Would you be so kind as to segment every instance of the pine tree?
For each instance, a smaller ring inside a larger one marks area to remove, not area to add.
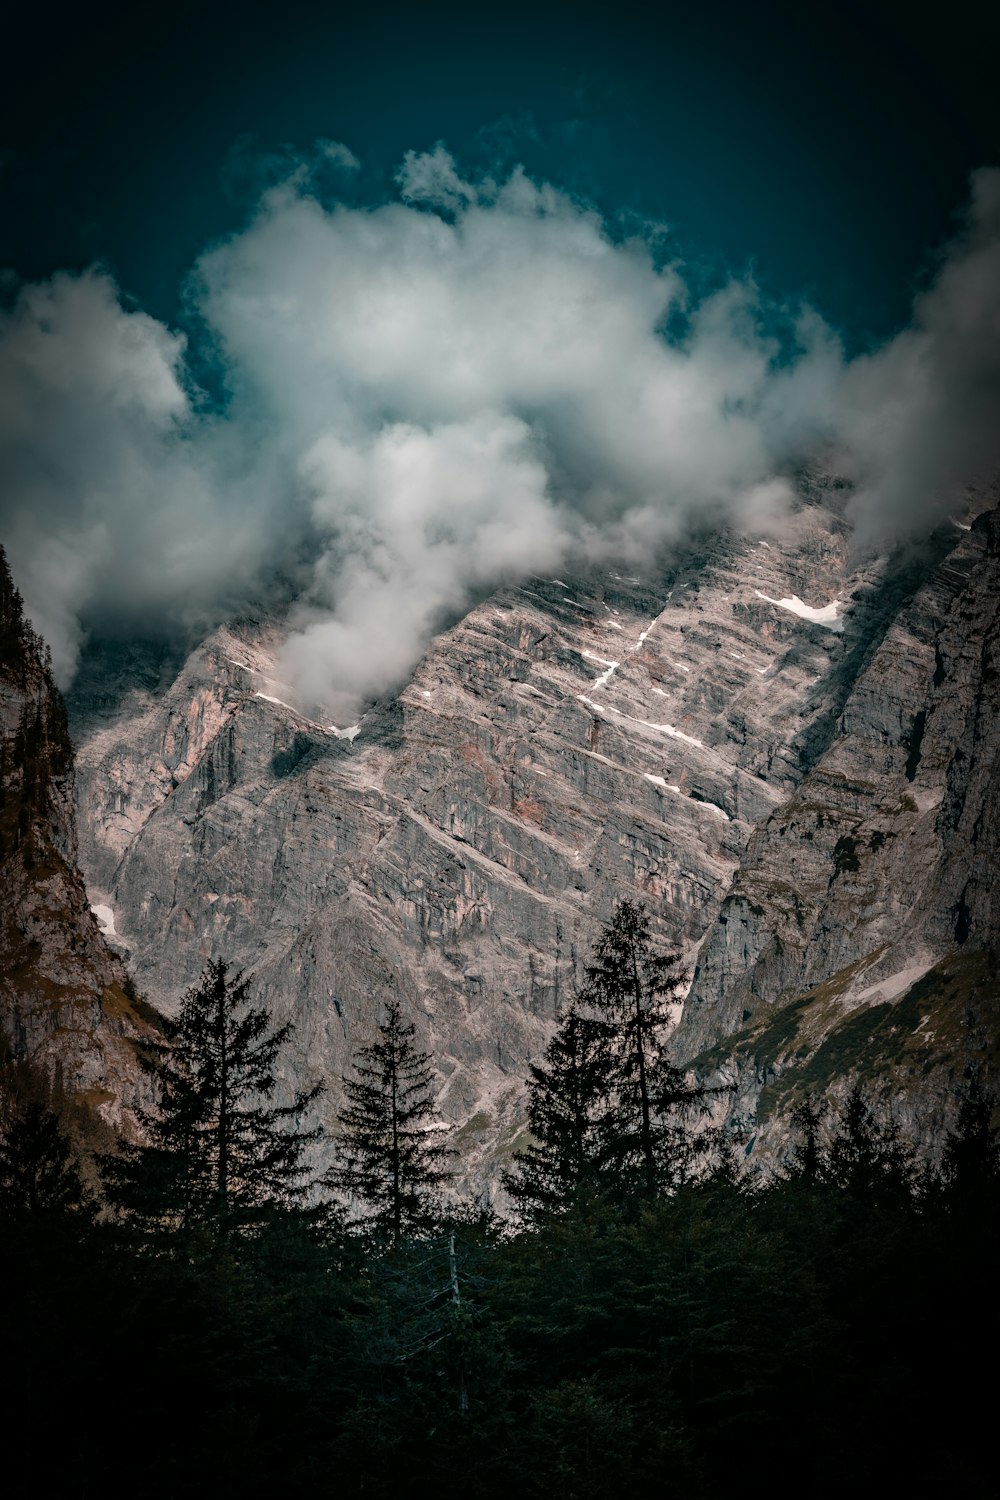
[[[662,1049],[673,997],[685,977],[680,953],[654,953],[645,908],[626,899],[617,905],[612,920],[594,946],[594,962],[585,969],[587,983],[580,998],[606,1022],[616,1062],[613,1152],[624,1181],[638,1172],[647,1191],[676,1187],[688,1174],[698,1149],[687,1124],[692,1116],[705,1110],[709,1089],[688,1083],[682,1071],[669,1064]]]
[[[148,1225],[170,1230],[204,1223],[227,1239],[233,1232],[248,1232],[272,1211],[300,1207],[310,1187],[307,1148],[321,1136],[321,1127],[303,1128],[302,1118],[322,1091],[322,1084],[298,1092],[286,1106],[271,1103],[277,1088],[275,1061],[292,1030],[291,1022],[271,1031],[267,1012],[249,1006],[250,980],[219,959],[208,962],[199,984],[185,994],[177,1020],[167,1024],[167,1044],[155,1048],[155,1069],[161,1089],[158,1113],[143,1115],[148,1141],[103,1161],[110,1197],[123,1210]]]
[[[342,1132],[339,1164],[327,1175],[327,1183],[357,1206],[358,1220],[375,1241],[395,1245],[404,1236],[424,1230],[434,1218],[437,1191],[452,1175],[446,1164],[454,1153],[429,1136],[438,1121],[432,1098],[431,1056],[414,1047],[415,1026],[403,1020],[398,1002],[391,1002],[379,1027],[379,1040],[360,1048],[354,1063],[356,1076],[343,1081],[348,1103],[339,1116]]]
[[[11,1218],[61,1217],[69,1214],[82,1221],[92,1216],[93,1209],[91,1198],[84,1184],[71,1146],[54,1111],[38,1099],[31,1099],[7,1120],[0,1143],[0,1213]]]
[[[995,1209],[1000,1198],[1000,1130],[992,1124],[998,1107],[996,1097],[973,1080],[966,1097],[962,1100],[955,1128],[946,1134],[941,1164],[940,1179],[949,1206],[953,1208],[975,1206],[982,1214],[987,1204]]]
[[[905,1137],[898,1121],[877,1099],[869,1099],[860,1085],[856,1083],[835,1115],[828,1129],[828,1142],[822,1154],[819,1173],[821,1180],[858,1199],[885,1200],[891,1193],[905,1200],[910,1197],[916,1184],[916,1149]]]
[[[568,1205],[582,1189],[599,1186],[608,1156],[608,1118],[615,1068],[607,1026],[599,1020],[582,1015],[574,1003],[546,1049],[542,1065],[532,1065],[528,1085],[528,1127],[534,1139],[525,1149],[514,1154],[514,1170],[503,1175],[504,1186],[527,1219],[539,1219]]]
[[[796,1137],[793,1142],[789,1163],[789,1173],[792,1178],[799,1178],[808,1183],[814,1183],[820,1178],[824,1162],[824,1151],[821,1138],[823,1110],[807,1092],[792,1112],[790,1122]]]

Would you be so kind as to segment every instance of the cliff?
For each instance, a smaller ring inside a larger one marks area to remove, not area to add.
[[[821,1092],[856,1076],[885,1086],[913,1127],[930,1139],[938,1135],[956,1094],[971,1076],[995,1088],[1000,1054],[999,886],[1000,768],[1000,512],[984,511],[898,608],[847,695],[823,749],[791,796],[756,830],[717,917],[707,932],[674,1046],[676,1054],[737,1089],[731,1110],[768,1135],[782,1132],[781,1119],[806,1090]]]
[[[696,974],[674,1041],[677,1056],[720,1074],[732,1087],[730,1111],[755,1129],[774,1103],[779,1070],[791,1089],[786,1030],[801,1064],[836,1037],[818,1071],[842,1077],[863,1053],[874,1068],[885,1034],[923,1068],[908,1009],[937,985],[949,1079],[992,1052],[982,1038],[993,982],[996,760],[995,701],[996,515],[944,527],[921,545],[878,557],[859,555],[839,512],[837,485],[811,480],[780,534],[707,534],[642,570],[613,568],[501,590],[439,636],[399,695],[370,709],[355,732],[306,719],[275,672],[280,623],[260,617],[217,630],[176,669],[154,649],[94,649],[70,701],[78,747],[81,859],[95,904],[108,907],[140,987],[168,1011],[213,953],[255,972],[259,998],[297,1027],[285,1064],[289,1084],[325,1079],[334,1111],[340,1077],[383,1000],[396,995],[438,1061],[441,1111],[457,1126],[455,1144],[485,1171],[517,1142],[524,1075],[581,976],[595,934],[624,894],[647,900],[660,942],[681,944]],[[928,1008],[918,1004],[927,1047],[937,1056]],[[859,1015],[871,1016],[873,1051]]]
[[[81,1120],[95,1116],[117,1131],[136,1129],[135,1106],[147,1097],[148,1087],[136,1050],[157,1020],[138,999],[121,959],[107,946],[90,905],[77,863],[73,758],[63,701],[53,681],[45,648],[24,620],[20,600],[0,550],[0,964],[0,1032],[9,1055],[42,1075]]]

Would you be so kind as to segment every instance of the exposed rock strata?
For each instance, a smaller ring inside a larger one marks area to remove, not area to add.
[[[135,1104],[148,1100],[148,1081],[138,1062],[136,1050],[155,1019],[134,996],[122,960],[107,946],[90,904],[77,864],[73,793],[73,759],[62,703],[38,641],[21,617],[20,603],[0,553],[0,818],[0,1030],[14,1058],[41,1072],[69,1102],[95,1114],[115,1130],[135,1131]]]
[[[594,936],[623,894],[648,900],[658,938],[702,955],[677,1040],[684,1057],[706,1050],[774,1004],[865,959],[865,987],[948,954],[966,922],[981,946],[990,927],[996,818],[987,832],[995,722],[976,697],[989,666],[995,604],[981,569],[995,567],[990,525],[946,528],[918,552],[890,559],[858,560],[834,508],[805,502],[781,536],[716,535],[643,577],[621,568],[580,578],[536,579],[497,593],[436,640],[400,695],[366,714],[354,738],[303,717],[275,675],[276,627],[250,621],[214,633],[164,688],[154,679],[109,703],[83,679],[72,705],[78,732],[82,857],[94,901],[111,906],[141,987],[168,1010],[213,952],[254,970],[262,999],[297,1028],[286,1067],[299,1083],[322,1076],[333,1088],[385,997],[399,995],[440,1069],[440,1106],[473,1156],[504,1154],[518,1126],[523,1076],[577,982]],[[739,1075],[739,1111],[753,1115],[761,1085],[752,1066]]]
[[[983,513],[898,611],[845,701],[831,743],[788,800],[757,830],[700,953],[698,969],[674,1043],[678,1054],[729,1076],[750,1124],[774,1132],[775,1117],[807,1088],[820,1091],[853,1072],[888,1083],[900,1108],[931,1134],[949,1087],[971,1072],[995,1086],[1000,1055],[1000,626],[1000,511]]]

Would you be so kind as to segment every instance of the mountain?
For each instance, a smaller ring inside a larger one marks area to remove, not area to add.
[[[148,1085],[137,1052],[158,1022],[156,1015],[138,999],[123,962],[106,944],[90,905],[77,863],[73,757],[64,704],[53,680],[45,648],[24,619],[21,600],[0,549],[0,1019],[3,1052],[52,1087],[86,1135],[100,1134],[102,1128],[135,1133],[135,1106],[148,1101]]]
[[[835,717],[815,726],[806,773],[794,791],[754,833],[725,899],[701,946],[696,973],[673,1044],[676,1054],[737,1092],[727,1108],[764,1134],[782,1135],[789,1108],[808,1091],[819,1094],[856,1079],[889,1087],[898,1114],[929,1141],[939,1140],[958,1093],[973,1079],[996,1086],[1000,1044],[1000,511],[983,512],[930,569],[910,567],[910,582],[885,616],[884,627],[859,640],[860,667],[842,672],[843,700]]]
[[[997,762],[997,511],[946,525],[921,543],[875,557],[857,549],[834,482],[811,478],[782,528],[753,537],[717,530],[678,546],[665,562],[529,580],[495,593],[434,640],[406,686],[347,730],[309,720],[276,674],[280,621],[246,617],[214,632],[178,664],[157,645],[94,643],[69,701],[77,751],[81,862],[94,906],[105,909],[140,989],[168,1013],[212,954],[253,970],[260,999],[297,1028],[285,1061],[288,1087],[324,1079],[334,1111],[341,1076],[383,1001],[398,998],[438,1063],[441,1112],[456,1126],[455,1143],[486,1177],[522,1131],[523,1079],[580,979],[593,939],[621,896],[646,900],[658,942],[682,946],[695,977],[672,1042],[675,1056],[728,1086],[726,1110],[763,1143],[802,1088],[888,1068],[920,1131],[933,1132],[947,1087],[995,1069]]]

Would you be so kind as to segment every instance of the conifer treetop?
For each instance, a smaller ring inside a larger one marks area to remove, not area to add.
[[[166,1044],[151,1044],[154,1068],[162,1089],[159,1109],[142,1116],[149,1144],[129,1148],[108,1167],[112,1194],[123,1208],[172,1226],[208,1221],[228,1232],[248,1229],[270,1210],[300,1206],[312,1186],[308,1148],[320,1138],[323,1128],[302,1126],[303,1117],[322,1092],[322,1083],[296,1092],[288,1104],[273,1104],[278,1085],[275,1063],[293,1028],[290,1022],[272,1029],[267,1011],[249,1005],[250,979],[220,958],[208,962],[198,984],[185,993],[177,1019],[166,1023]]]
[[[415,1025],[404,1020],[398,1001],[389,1002],[376,1040],[358,1049],[354,1062],[355,1076],[343,1080],[347,1103],[339,1115],[341,1130],[339,1160],[326,1179],[329,1185],[353,1203],[357,1222],[376,1240],[396,1244],[404,1234],[418,1233],[432,1223],[437,1207],[438,1191],[453,1175],[448,1165],[454,1153],[432,1137],[441,1123],[433,1101],[433,1075],[430,1055],[414,1047]]]

